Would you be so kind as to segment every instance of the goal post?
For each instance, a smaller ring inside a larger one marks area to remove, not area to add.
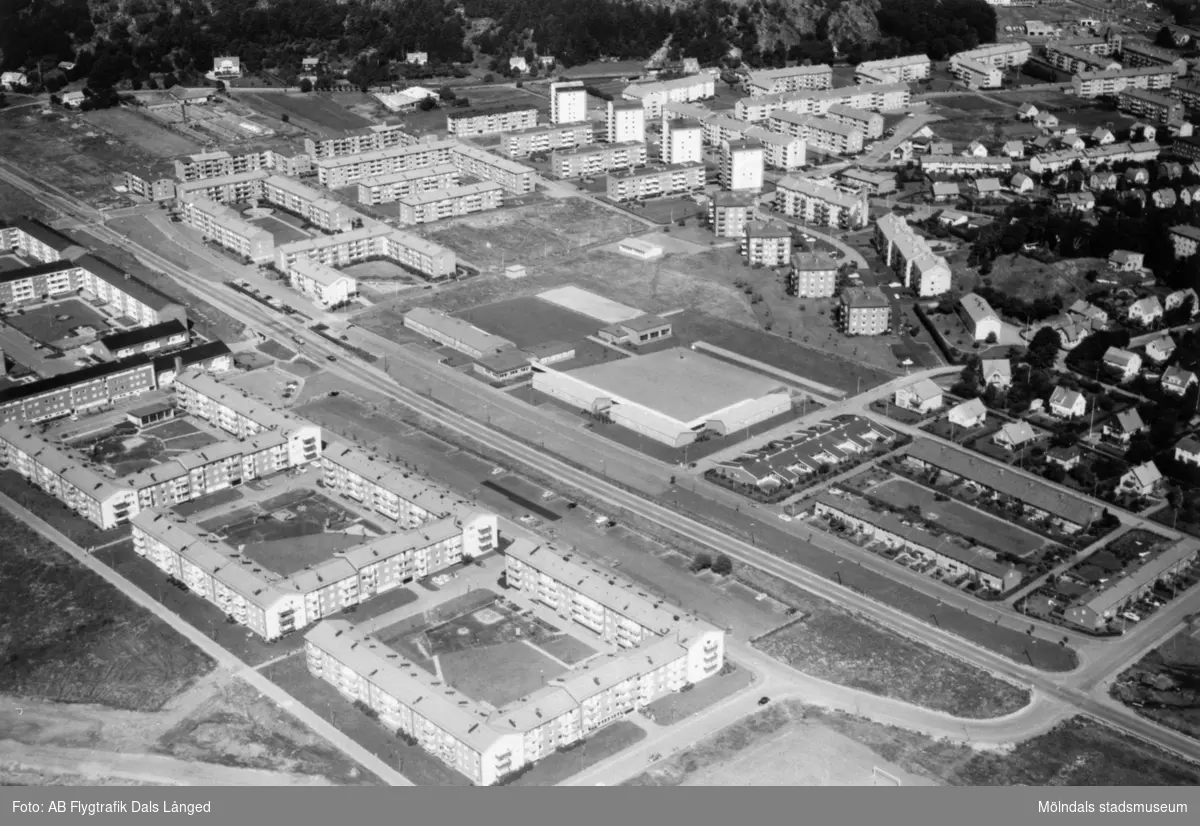
[[[873,785],[895,786],[898,787],[902,785],[900,779],[877,766],[873,766],[872,778],[873,780]]]

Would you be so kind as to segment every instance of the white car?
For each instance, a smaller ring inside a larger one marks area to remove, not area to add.
[[[793,517],[790,515],[782,512],[777,515],[779,519],[785,522],[789,522],[793,520]]]
[[[491,471],[491,475],[494,476],[500,475],[504,473],[504,468],[496,466]]]
[[[1121,616],[1127,620],[1135,623],[1141,621],[1141,616],[1131,611],[1125,611]]]

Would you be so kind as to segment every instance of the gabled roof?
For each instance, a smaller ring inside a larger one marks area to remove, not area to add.
[[[1123,433],[1136,433],[1142,430],[1145,426],[1136,408],[1131,408],[1117,414],[1116,419],[1118,425]]]
[[[950,413],[968,417],[973,417],[986,416],[987,409],[981,399],[974,398],[963,402],[951,409]]]
[[[1124,370],[1140,361],[1140,357],[1135,353],[1116,347],[1109,347],[1105,352],[1103,356],[1104,363]]]
[[[1153,461],[1148,461],[1140,465],[1136,466],[1129,471],[1125,476],[1132,476],[1138,485],[1143,488],[1152,486],[1161,481],[1163,477],[1161,472]]]
[[[923,402],[943,395],[943,390],[934,382],[930,379],[926,378],[905,387],[914,397]]]
[[[1007,423],[1001,427],[997,433],[997,437],[1003,437],[1003,440],[1011,444],[1019,445],[1036,439],[1036,433],[1028,423],[1021,421]]]
[[[1175,449],[1182,451],[1191,455],[1200,455],[1200,441],[1192,437],[1185,437],[1175,445]]]
[[[1060,385],[1055,388],[1050,397],[1050,404],[1053,406],[1063,407],[1069,409],[1075,409],[1079,402],[1083,400],[1083,396],[1077,391],[1069,389]]]
[[[981,372],[985,380],[993,375],[998,374],[1003,378],[1011,380],[1012,376],[1012,369],[1011,362],[1007,359],[983,359],[981,362]]]

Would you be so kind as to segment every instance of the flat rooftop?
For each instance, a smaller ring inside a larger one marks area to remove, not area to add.
[[[675,348],[655,353],[587,367],[569,373],[572,377],[586,382],[617,397],[640,405],[683,422],[694,422],[745,400],[760,398],[781,389],[781,382],[684,348]]]

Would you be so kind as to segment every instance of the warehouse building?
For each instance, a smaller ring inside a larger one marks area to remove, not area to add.
[[[463,320],[434,309],[422,307],[415,307],[404,314],[404,326],[427,337],[476,359],[495,354],[516,347],[513,342],[500,336],[489,333]]]

